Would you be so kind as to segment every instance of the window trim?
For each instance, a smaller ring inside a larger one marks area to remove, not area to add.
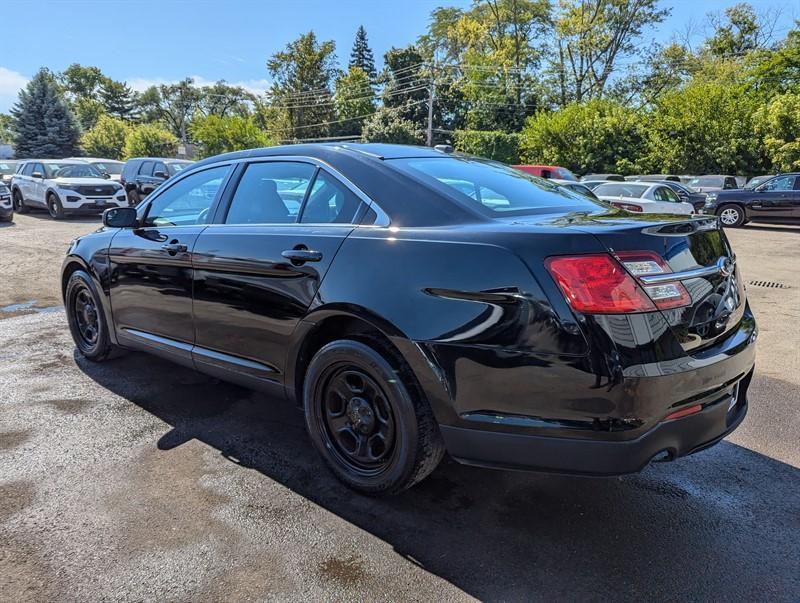
[[[202,226],[208,226],[213,223],[213,219],[216,215],[220,203],[235,170],[235,165],[231,162],[221,162],[221,163],[210,165],[177,178],[173,182],[165,181],[165,184],[160,186],[151,193],[137,214],[138,229],[191,228],[196,228]],[[184,179],[219,167],[228,167],[227,171],[224,175],[221,183],[209,208],[208,215],[212,217],[212,221],[209,221],[204,224],[168,225],[164,226],[150,225],[145,224],[145,221],[152,205],[156,200]]]
[[[295,226],[336,227],[350,226],[357,227],[379,227],[384,228],[390,226],[391,220],[378,204],[346,177],[328,163],[313,157],[288,155],[243,158],[235,162],[234,175],[229,179],[230,187],[227,187],[210,225],[238,227],[244,226],[291,227]],[[277,162],[305,163],[310,164],[316,168],[303,199],[295,222],[287,223],[241,224],[226,224],[225,220],[233,198],[241,180],[248,166],[255,163],[274,163]],[[324,169],[328,175],[336,180],[361,200],[364,207],[371,208],[376,214],[376,221],[372,224],[365,225],[359,224],[367,210],[362,208],[355,214],[353,222],[343,223],[303,223],[299,221],[305,208],[309,193],[320,169]]]

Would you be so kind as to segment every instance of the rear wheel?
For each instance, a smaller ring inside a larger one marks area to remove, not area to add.
[[[719,208],[717,213],[723,226],[728,227],[741,227],[745,222],[745,215],[743,210],[740,206],[733,204],[725,204]]]
[[[438,428],[429,406],[419,395],[412,396],[411,377],[404,371],[394,367],[384,354],[363,343],[350,340],[338,340],[324,346],[311,360],[304,382],[304,405],[306,424],[313,443],[337,477],[351,488],[367,494],[397,493],[423,479],[437,466],[443,455],[444,448]]]
[[[14,189],[12,197],[13,199],[13,205],[14,211],[18,213],[23,214],[28,213],[29,209],[25,204],[21,193],[18,189]]]
[[[63,206],[58,198],[54,193],[50,193],[47,197],[47,208],[49,213],[52,218],[59,220],[65,217]]]
[[[109,336],[107,324],[100,298],[89,274],[82,270],[77,270],[70,275],[65,291],[65,303],[68,322],[73,339],[80,353],[89,360],[96,361],[102,361],[110,357],[118,348],[111,343]]]

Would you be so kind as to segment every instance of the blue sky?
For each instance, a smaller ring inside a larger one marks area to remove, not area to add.
[[[347,61],[357,25],[364,24],[377,60],[389,47],[410,44],[425,30],[431,10],[438,6],[470,6],[469,0],[61,0],[4,0],[0,18],[0,112],[6,112],[15,100],[18,90],[42,65],[58,72],[74,62],[97,66],[113,78],[127,81],[136,89],[193,75],[201,84],[222,79],[262,91],[269,83],[265,64],[268,57],[303,32],[313,29],[320,38],[335,40],[340,61]],[[666,41],[675,33],[684,31],[688,25],[702,28],[706,14],[734,4],[736,0],[662,0],[662,6],[672,7],[672,16],[649,36]],[[758,9],[782,10],[784,29],[800,16],[798,0],[756,0],[752,2]]]

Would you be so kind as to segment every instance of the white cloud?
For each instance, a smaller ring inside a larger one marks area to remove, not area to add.
[[[262,94],[267,91],[271,83],[268,79],[248,79],[250,80],[230,81],[225,81],[230,85],[235,86],[239,86],[254,94]],[[139,92],[143,91],[153,85],[172,84],[180,80],[172,80],[161,78],[131,78],[126,81],[130,87]],[[188,76],[193,79],[196,86],[200,87],[213,85],[217,80],[211,80],[199,75]]]
[[[16,101],[20,90],[28,83],[29,79],[25,76],[17,72],[4,67],[0,66],[0,112],[6,113]]]

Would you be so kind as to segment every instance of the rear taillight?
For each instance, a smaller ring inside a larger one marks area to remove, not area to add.
[[[671,273],[672,271],[663,259],[658,254],[648,251],[640,251],[636,252],[616,252],[616,257],[628,271],[637,279],[646,276]],[[643,289],[659,309],[671,309],[686,306],[691,303],[691,297],[682,283],[676,280],[650,285],[642,283]]]
[[[620,202],[612,202],[612,205],[618,208],[631,212],[642,213],[643,209],[640,206],[628,203]]]
[[[630,313],[654,311],[656,308],[637,282],[614,258],[607,254],[594,254],[575,256],[552,257],[545,259],[545,266],[551,274],[573,309],[581,313],[598,314],[609,314]]]
[[[573,256],[557,256],[546,259],[545,264],[572,308],[581,313],[594,314],[611,314],[649,312],[658,309],[673,309],[691,304],[691,296],[679,280],[651,285],[643,284],[639,279],[644,276],[668,273],[672,271],[661,257],[654,253],[646,252],[618,252],[615,258],[607,254],[597,254]]]

